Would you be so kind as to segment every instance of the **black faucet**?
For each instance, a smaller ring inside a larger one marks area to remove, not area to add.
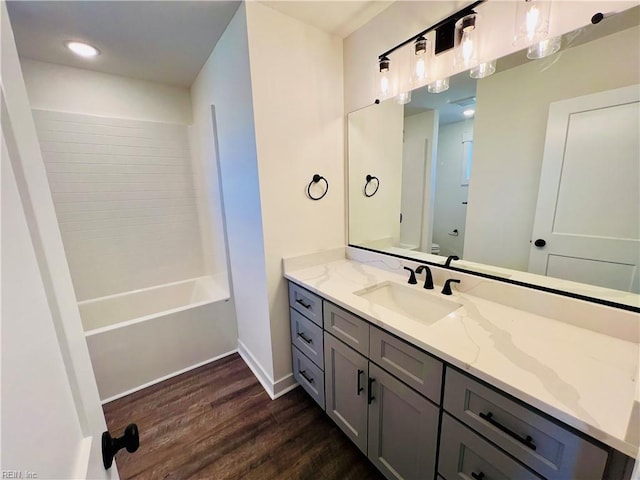
[[[410,272],[410,276],[408,282],[410,284],[417,284],[417,282],[414,270],[410,268],[405,266],[404,269],[409,271]]]
[[[460,280],[456,279],[447,279],[443,288],[441,292],[442,294],[447,295],[452,295],[451,284],[452,283],[456,283],[460,284]]]
[[[426,275],[424,286],[423,288],[428,289],[433,289],[434,287],[433,281],[432,274],[428,266],[424,265],[419,265],[414,273],[419,274],[423,272],[421,271],[425,271]]]
[[[460,260],[460,258],[459,257],[455,255],[450,255],[452,256],[448,256],[446,260],[444,265],[445,267],[449,267],[452,261],[455,260]]]

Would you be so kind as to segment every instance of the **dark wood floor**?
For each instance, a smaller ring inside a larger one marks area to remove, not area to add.
[[[109,430],[115,436],[120,436],[128,423],[137,423],[140,433],[140,448],[133,455],[122,450],[115,456],[121,479],[185,479],[190,478],[224,480],[229,479],[295,479],[352,480],[383,479],[381,475],[300,387],[272,402],[240,356],[234,355],[173,378],[105,405],[104,410]]]

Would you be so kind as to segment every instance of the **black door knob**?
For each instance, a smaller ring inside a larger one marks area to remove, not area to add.
[[[546,241],[543,239],[536,239],[534,243],[535,246],[538,247],[543,247],[546,245]]]
[[[115,455],[120,449],[124,448],[131,453],[135,452],[139,446],[139,434],[137,424],[129,424],[125,429],[123,437],[113,438],[108,431],[103,432],[102,439],[102,447],[103,465],[105,469],[109,469],[111,466]]]

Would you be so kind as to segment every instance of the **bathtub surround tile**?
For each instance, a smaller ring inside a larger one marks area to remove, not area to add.
[[[303,391],[298,389],[272,401],[239,356],[234,355],[104,405],[109,432],[119,436],[128,423],[136,422],[140,430],[140,449],[132,455],[122,451],[117,454],[116,461],[122,479],[164,478],[169,479],[207,478],[219,480],[254,479],[382,480],[382,476]]]
[[[640,325],[638,314],[627,318],[628,312],[602,306],[565,303],[559,296],[529,291],[524,288],[434,267],[435,291],[424,291],[420,285],[409,286],[403,265],[413,266],[417,263],[377,254],[369,258],[358,252],[360,261],[340,260],[307,268],[285,272],[285,277],[368,320],[407,341],[618,450],[630,456],[636,456],[638,449],[637,441],[627,433],[638,416],[634,413],[638,394],[638,362],[640,350],[636,332]],[[384,282],[397,283],[429,296],[441,297],[442,278],[461,278],[463,283],[454,287],[454,294],[448,298],[462,306],[442,319],[430,324],[423,323],[374,303],[353,293]],[[617,325],[609,335],[605,324]],[[581,315],[585,316],[584,328],[580,327]]]
[[[60,229],[77,297],[80,301],[201,276],[205,275],[202,243],[186,125],[122,119],[80,114],[33,110],[34,118]]]

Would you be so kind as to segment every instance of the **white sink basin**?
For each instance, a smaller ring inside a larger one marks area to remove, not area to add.
[[[414,288],[390,282],[384,282],[359,291],[354,292],[354,294],[397,313],[411,318],[429,324],[441,319],[450,313],[461,307],[461,305],[453,301],[431,295],[419,288]]]

